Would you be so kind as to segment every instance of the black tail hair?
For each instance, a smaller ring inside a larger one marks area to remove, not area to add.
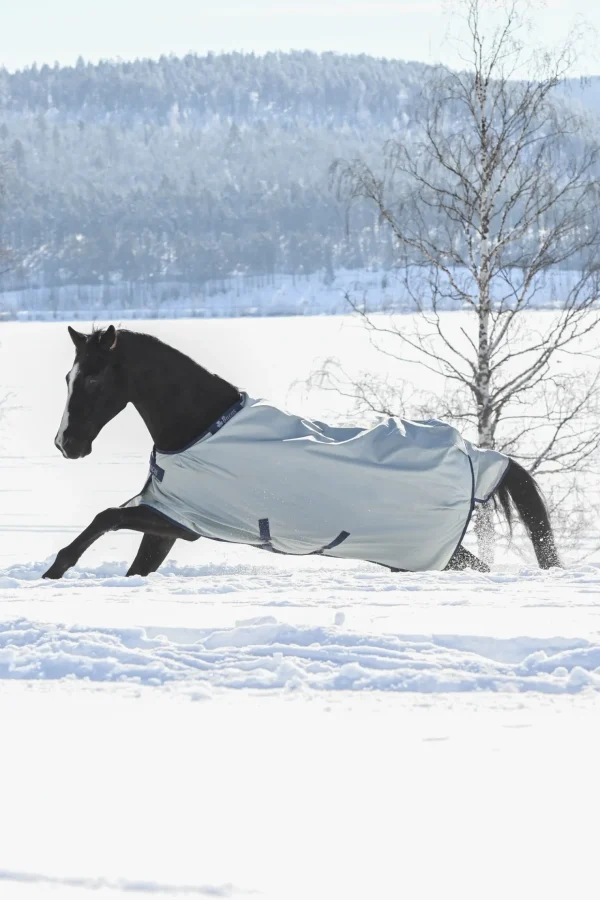
[[[532,542],[539,566],[544,569],[561,565],[545,501],[540,489],[532,475],[518,463],[511,459],[502,482],[495,495],[502,507],[512,532],[512,515],[511,500],[514,505],[523,523]]]

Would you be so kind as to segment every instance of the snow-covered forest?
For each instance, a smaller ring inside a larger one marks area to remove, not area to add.
[[[73,67],[34,67],[12,74],[0,69],[0,151],[5,189],[0,227],[0,244],[10,256],[0,281],[0,309],[57,312],[106,308],[157,310],[161,307],[215,311],[208,298],[224,290],[235,313],[256,309],[255,296],[235,303],[230,297],[259,293],[274,310],[280,285],[294,279],[294,297],[278,311],[303,311],[309,299],[295,290],[295,279],[329,288],[344,271],[388,269],[394,262],[391,234],[380,226],[376,211],[364,204],[354,208],[349,229],[346,204],[330,188],[329,169],[335,158],[378,160],[385,140],[399,136],[409,139],[418,109],[425,64],[351,56],[297,52],[173,57],[131,62],[79,63]],[[582,90],[576,81],[559,90],[570,91],[569,102],[585,103],[593,116],[600,107],[600,78]],[[339,291],[323,311],[339,311]]]

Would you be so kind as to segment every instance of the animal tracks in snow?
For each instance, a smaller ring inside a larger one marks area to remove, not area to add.
[[[179,629],[109,628],[47,624],[21,619],[0,623],[0,679],[83,679],[95,682],[128,682],[157,686],[176,682],[192,688],[253,690],[382,691],[441,693],[464,691],[572,693],[585,689],[600,690],[600,644],[586,640],[525,638],[499,639],[451,635],[380,635],[356,632],[337,627],[302,627],[284,624],[269,616],[222,629]]]

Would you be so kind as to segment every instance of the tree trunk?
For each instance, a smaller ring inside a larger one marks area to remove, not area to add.
[[[490,287],[489,228],[490,230],[489,186],[485,177],[481,195],[480,212],[480,222],[481,236],[479,250],[479,265],[477,274],[479,331],[478,336],[478,354],[476,384],[478,395],[478,445],[484,449],[493,449],[494,441],[490,395],[490,352],[489,339],[491,306]],[[493,562],[494,554],[494,536],[493,505],[489,502],[477,506],[475,528],[478,544],[478,552],[481,559],[490,566]],[[487,172],[485,145],[482,149],[482,171]],[[483,118],[482,133],[482,143],[486,141],[485,120]]]
[[[493,515],[494,509],[492,501],[477,505],[475,521],[475,531],[478,543],[478,552],[481,559],[489,566],[493,565],[494,555],[494,540],[495,536]],[[478,445],[484,449],[492,449],[494,444],[489,403],[490,384],[489,379],[489,361],[487,355],[479,368],[481,401],[478,422]],[[482,346],[480,342],[480,355],[483,356]],[[485,344],[487,349],[487,340]]]

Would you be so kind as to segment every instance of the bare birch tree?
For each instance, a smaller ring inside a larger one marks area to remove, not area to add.
[[[337,191],[348,203],[365,202],[373,205],[394,239],[402,288],[418,315],[408,322],[372,314],[366,299],[347,298],[385,354],[445,377],[446,391],[425,403],[429,412],[470,427],[470,433],[483,448],[496,447],[517,457],[536,473],[576,472],[593,458],[600,444],[597,413],[598,368],[581,364],[599,320],[600,148],[584,113],[572,104],[561,86],[575,58],[572,38],[556,53],[537,54],[526,49],[526,3],[491,4],[481,0],[462,0],[460,17],[467,36],[460,46],[465,69],[458,71],[437,67],[424,87],[419,120],[402,136],[386,143],[379,171],[360,160],[339,160],[331,170]],[[397,392],[371,378],[350,379],[330,360],[316,378],[320,385],[351,394],[363,408],[398,414],[406,409]],[[479,517],[479,538],[486,538],[491,524],[491,510]],[[459,332],[447,310],[467,310]],[[532,319],[525,315],[541,305],[555,308]],[[487,28],[486,15],[491,6],[501,20]]]

